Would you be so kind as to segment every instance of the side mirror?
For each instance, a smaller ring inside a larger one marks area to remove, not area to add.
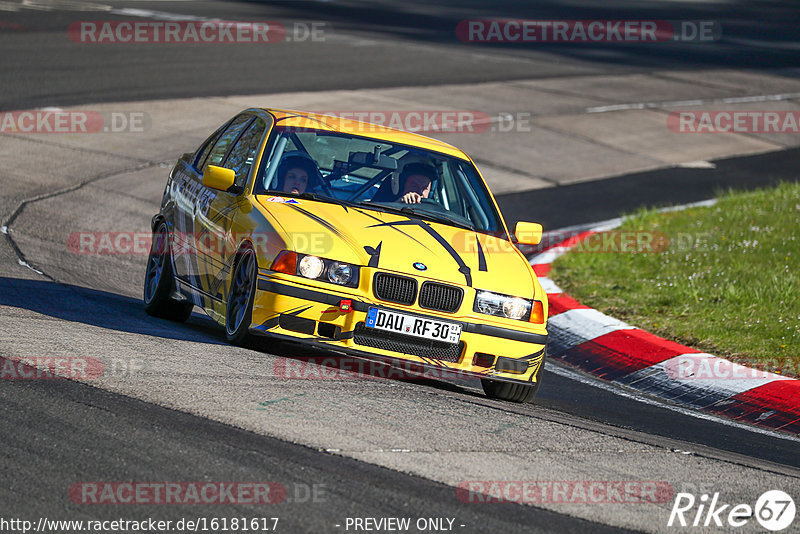
[[[537,245],[541,242],[543,231],[542,225],[538,223],[526,222],[517,222],[515,226],[514,233],[518,243],[525,245]]]
[[[219,166],[209,165],[203,174],[202,181],[203,185],[210,188],[222,191],[226,191],[234,185],[235,179],[235,172],[231,169],[224,168]]]

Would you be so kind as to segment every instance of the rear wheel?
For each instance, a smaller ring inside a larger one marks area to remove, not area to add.
[[[250,341],[249,328],[252,321],[252,311],[255,293],[257,269],[257,263],[256,256],[253,250],[249,248],[244,248],[238,253],[234,266],[226,310],[226,335],[228,340],[235,345],[245,345]]]
[[[531,403],[534,399],[538,391],[543,373],[544,361],[542,361],[535,375],[536,383],[520,383],[506,382],[487,379],[481,379],[482,386],[486,395],[493,398],[520,403]]]
[[[169,244],[169,237],[167,225],[162,222],[153,234],[153,238],[145,275],[143,296],[145,311],[150,315],[179,322],[185,322],[191,314],[193,307],[193,303],[186,301],[177,301],[171,297],[174,287],[174,279]]]

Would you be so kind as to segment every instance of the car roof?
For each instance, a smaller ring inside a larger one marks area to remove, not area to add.
[[[470,161],[469,157],[461,150],[447,143],[422,135],[379,125],[319,113],[265,108],[260,108],[276,117],[276,122],[284,126],[315,129],[348,134],[421,148],[441,153]]]

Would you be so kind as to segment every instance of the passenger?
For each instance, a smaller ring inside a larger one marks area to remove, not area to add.
[[[318,176],[318,171],[314,162],[309,158],[301,156],[291,156],[283,158],[278,168],[278,180],[276,189],[282,192],[296,194],[303,194],[309,187],[309,185],[314,186],[319,183]]]

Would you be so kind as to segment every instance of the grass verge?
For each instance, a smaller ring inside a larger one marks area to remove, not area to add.
[[[712,354],[754,367],[791,376],[800,376],[800,183],[783,183],[774,188],[745,192],[729,191],[721,194],[716,205],[663,213],[645,209],[630,216],[618,230],[591,238],[555,261],[549,275],[563,290],[583,303],[643,329]]]

